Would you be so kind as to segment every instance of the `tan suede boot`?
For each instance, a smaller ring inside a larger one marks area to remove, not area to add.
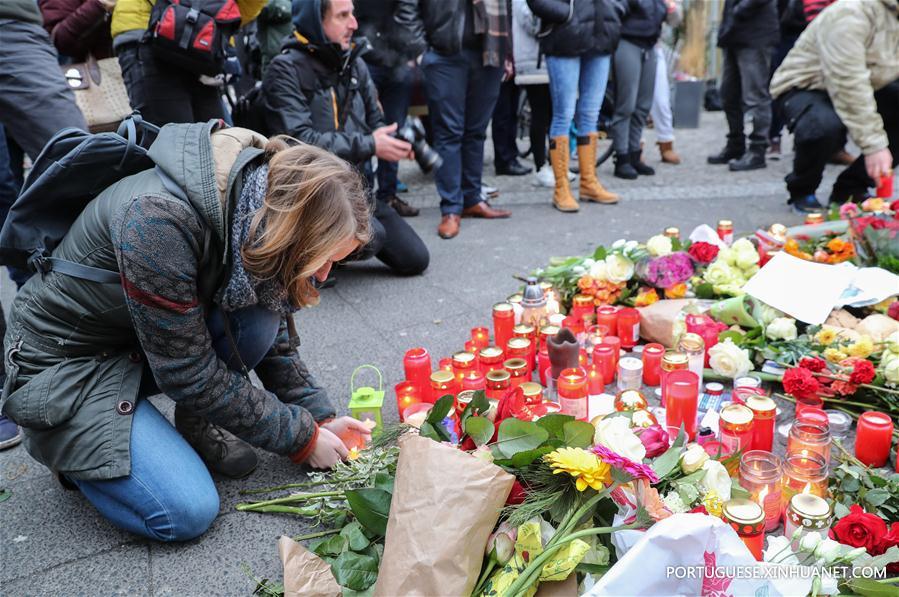
[[[661,158],[663,162],[675,165],[680,164],[681,160],[679,156],[673,148],[673,142],[669,141],[667,142],[657,142],[659,149]]]
[[[578,159],[580,167],[579,199],[584,200],[606,204],[613,204],[619,202],[619,196],[605,189],[598,179],[596,173],[596,161],[597,133],[591,133],[587,136],[577,136],[577,143]]]
[[[553,206],[557,209],[564,212],[576,212],[580,209],[577,200],[572,196],[568,176],[569,152],[569,136],[560,136],[551,139],[549,155],[551,165],[555,179],[555,184],[553,196]]]

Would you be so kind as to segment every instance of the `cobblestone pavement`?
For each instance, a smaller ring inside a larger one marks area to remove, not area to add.
[[[421,277],[396,279],[374,260],[337,271],[337,287],[323,292],[321,305],[297,315],[303,358],[345,412],[351,371],[361,363],[373,363],[385,372],[385,421],[397,420],[391,388],[402,377],[401,355],[408,347],[424,345],[438,358],[461,348],[471,326],[488,325],[491,305],[516,289],[512,274],[525,274],[552,256],[582,253],[621,237],[644,239],[673,224],[686,233],[695,225],[733,218],[738,236],[775,222],[793,225],[801,219],[787,210],[783,182],[790,160],[769,163],[768,169],[738,175],[706,164],[705,157],[723,146],[725,125],[721,114],[704,114],[701,129],[677,131],[676,147],[685,161],[679,166],[660,165],[652,130],[646,134],[648,164],[657,167],[657,175],[630,182],[613,179],[611,161],[600,168],[600,178],[625,199],[617,206],[585,205],[577,215],[562,214],[550,208],[550,190],[533,187],[531,177],[494,177],[489,140],[485,182],[502,190],[496,205],[512,206],[514,217],[503,221],[463,220],[462,233],[452,241],[439,240],[435,232],[439,217],[435,188],[413,165],[403,164],[400,177],[411,187],[406,199],[423,210],[420,216],[409,220],[431,249],[431,268]],[[245,563],[259,576],[281,578],[276,542],[280,534],[298,535],[306,530],[302,521],[285,516],[235,512],[239,489],[298,481],[303,472],[285,458],[260,452],[260,467],[243,481],[216,480],[221,496],[221,514],[203,538],[183,544],[168,545],[149,542],[120,531],[100,517],[79,493],[67,491],[20,446],[0,453],[0,486],[12,490],[12,497],[0,505],[0,594],[9,595],[250,595],[254,586],[240,570]],[[12,298],[12,286],[3,275],[2,296],[5,309]],[[152,400],[171,418],[172,402],[160,396]],[[834,179],[836,168],[829,168],[825,186]],[[820,195],[827,197],[830,187],[823,186]]]

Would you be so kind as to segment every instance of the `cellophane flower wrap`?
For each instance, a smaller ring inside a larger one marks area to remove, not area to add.
[[[648,285],[658,288],[667,289],[688,281],[694,274],[694,262],[687,252],[678,251],[657,257],[645,259],[638,264],[637,271],[637,276]]]
[[[855,245],[856,252],[863,263],[883,268],[894,273],[899,273],[899,217],[899,212],[885,212],[865,215],[850,219],[850,232]]]

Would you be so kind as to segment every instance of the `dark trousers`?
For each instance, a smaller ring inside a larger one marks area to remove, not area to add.
[[[116,53],[132,108],[139,111],[145,120],[159,126],[171,123],[205,122],[210,119],[225,119],[226,115],[221,97],[221,89],[201,84],[198,76],[155,58],[150,47],[141,43],[128,43],[117,48]]]
[[[749,145],[751,150],[764,152],[767,147],[771,118],[771,99],[768,87],[772,48],[725,48],[722,53],[724,58],[720,86],[720,95],[728,126],[728,144],[737,147],[745,146],[744,115],[748,114],[752,120],[752,131],[749,136]]]
[[[549,84],[531,85],[524,86],[530,108],[530,119],[529,136],[532,154],[536,169],[539,170],[546,162],[546,147],[552,112],[552,108]]]
[[[385,264],[396,274],[408,276],[421,274],[428,268],[430,256],[427,247],[410,225],[389,205],[384,201],[376,200],[371,224],[372,238],[368,244],[349,257],[347,261],[362,260],[375,257]]]
[[[493,111],[491,129],[494,151],[494,163],[497,168],[504,168],[515,162],[518,157],[518,149],[516,141],[517,133],[517,116],[520,93],[520,89],[513,81],[509,80],[501,83],[498,97]]]
[[[397,123],[398,127],[403,126],[410,103],[412,84],[412,69],[404,65],[393,68],[376,65],[369,65],[369,70],[378,92],[378,97],[384,113],[384,119],[387,124]],[[382,160],[378,160],[376,175],[377,183],[377,199],[384,200],[396,195],[398,163]]]
[[[464,208],[475,205],[481,201],[481,184],[486,128],[493,111],[499,91],[502,74],[501,67],[483,67],[481,52],[465,49],[455,55],[445,56],[430,50],[424,56],[421,64],[424,74],[433,138],[432,147],[443,157],[443,163],[435,176],[435,183],[441,199],[441,213],[446,214],[461,214]]]
[[[829,157],[844,146],[847,129],[837,114],[826,91],[791,90],[783,98],[783,109],[788,128],[794,135],[794,156],[793,171],[785,178],[791,197],[797,198],[814,194],[822,179],[823,172]],[[878,111],[883,121],[895,167],[899,158],[899,79],[874,94]],[[850,198],[863,198],[875,183],[867,174],[863,156],[859,156],[852,164],[845,168],[835,181],[830,199],[833,202],[844,202]]]
[[[647,117],[652,105],[655,84],[657,56],[653,48],[644,48],[625,40],[621,40],[614,54],[613,62],[616,98],[614,115],[610,126],[613,138],[613,143],[616,153],[620,155],[640,151],[640,141]]]
[[[774,73],[783,62],[789,52],[795,44],[799,36],[791,34],[787,35],[782,34],[780,42],[775,48],[772,56],[768,79],[769,85]],[[780,103],[772,100],[772,109],[771,122],[768,135],[769,140],[780,138],[782,130],[785,124]]]

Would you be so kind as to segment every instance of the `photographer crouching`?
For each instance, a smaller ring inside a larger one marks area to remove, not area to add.
[[[273,59],[265,75],[262,91],[267,130],[272,134],[287,134],[304,142],[321,147],[354,164],[362,173],[372,157],[390,161],[414,158],[413,145],[397,137],[397,123],[385,125],[383,113],[378,103],[376,89],[361,55],[365,49],[351,40],[357,27],[352,0],[306,0],[293,3],[294,35],[283,46],[281,54]],[[417,234],[385,200],[375,200],[371,242],[350,258],[360,260],[374,255],[396,273],[402,275],[420,275],[429,265],[429,251]]]

